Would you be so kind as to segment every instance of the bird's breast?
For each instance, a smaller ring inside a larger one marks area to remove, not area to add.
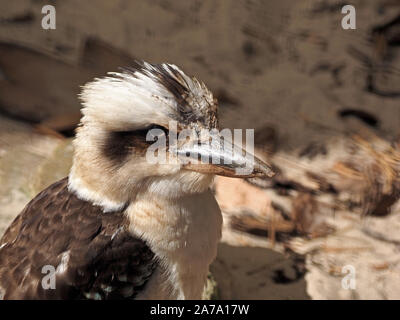
[[[127,212],[130,222],[131,232],[137,236],[141,236],[148,244],[157,257],[163,261],[159,266],[165,266],[163,270],[158,270],[154,278],[150,280],[148,288],[159,289],[152,292],[144,292],[144,298],[173,299],[200,299],[206,279],[209,266],[216,256],[218,243],[221,236],[222,218],[219,207],[211,191],[207,190],[203,193],[188,195],[173,200],[146,196],[138,200],[127,208]]]

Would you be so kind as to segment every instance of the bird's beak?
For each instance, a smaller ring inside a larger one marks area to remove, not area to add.
[[[210,139],[206,139],[202,141],[197,141],[197,143],[187,144],[177,149],[177,155],[185,169],[202,173],[213,174],[230,177],[246,178],[247,177],[271,177],[275,174],[270,165],[257,158],[252,154],[221,137],[219,134],[213,134]]]

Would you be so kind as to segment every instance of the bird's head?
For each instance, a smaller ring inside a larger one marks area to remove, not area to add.
[[[271,176],[273,172],[269,166],[253,156],[236,147],[228,139],[222,139],[218,129],[217,101],[203,83],[186,75],[176,65],[166,64],[151,64],[138,62],[131,68],[125,69],[120,73],[110,73],[108,77],[97,79],[85,85],[80,96],[83,106],[83,116],[74,141],[75,154],[70,176],[70,187],[79,193],[83,197],[98,203],[111,210],[130,201],[141,192],[155,192],[158,196],[177,197],[186,193],[202,192],[209,186],[214,174],[232,177]],[[252,169],[244,173],[243,167]]]

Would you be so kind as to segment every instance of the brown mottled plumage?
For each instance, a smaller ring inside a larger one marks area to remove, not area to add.
[[[67,177],[47,188],[35,197],[9,227],[0,242],[0,295],[5,299],[110,299],[133,298],[144,286],[157,265],[154,255],[144,242],[134,237],[127,231],[128,225],[127,219],[121,212],[105,213],[100,208],[78,198],[67,190]],[[42,289],[42,279],[47,273],[42,273],[43,266],[50,265],[56,268],[62,264],[62,256],[68,253],[68,265],[63,272],[56,271],[56,289]]]

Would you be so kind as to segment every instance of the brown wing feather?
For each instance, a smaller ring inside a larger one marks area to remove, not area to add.
[[[69,179],[65,178],[44,190],[31,201],[9,227],[0,241],[0,298],[11,299],[107,299],[134,298],[136,294],[142,290],[157,264],[154,254],[143,241],[132,236],[128,231],[128,222],[122,212],[103,213],[101,208],[78,198],[68,191],[67,184]],[[49,273],[41,269],[46,265],[52,266],[56,269],[55,289],[43,289],[42,280]]]

